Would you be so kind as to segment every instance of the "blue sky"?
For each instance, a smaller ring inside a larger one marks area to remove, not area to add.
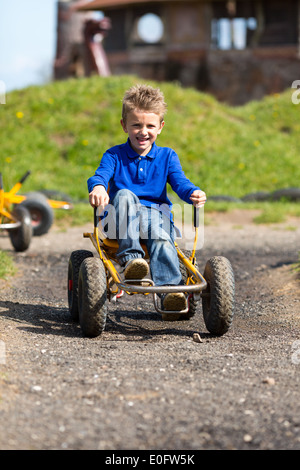
[[[6,87],[6,91],[10,91],[18,88],[23,88],[29,85],[43,83],[51,78],[53,60],[55,55],[56,45],[56,0],[0,0],[0,81],[4,82]]]

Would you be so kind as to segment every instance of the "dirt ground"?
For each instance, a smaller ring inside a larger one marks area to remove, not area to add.
[[[124,296],[115,303],[109,303],[109,313],[105,331],[100,337],[92,339],[83,337],[79,326],[71,321],[67,306],[67,268],[70,252],[81,248],[93,249],[89,241],[82,236],[83,232],[92,230],[92,226],[57,230],[54,226],[46,236],[34,237],[27,253],[13,253],[9,239],[4,233],[0,233],[0,248],[12,252],[19,272],[13,279],[0,282],[0,450],[61,450],[185,450],[253,450],[300,449],[300,304],[299,281],[292,267],[298,258],[300,234],[300,219],[291,219],[280,225],[260,226],[252,224],[253,212],[234,211],[230,213],[208,215],[209,223],[205,228],[205,244],[196,256],[202,273],[207,259],[218,254],[228,257],[234,269],[236,286],[236,304],[233,324],[228,333],[221,337],[212,337],[205,328],[200,303],[196,316],[189,321],[163,322],[149,296]],[[198,343],[192,339],[195,332],[200,334],[202,342]]]

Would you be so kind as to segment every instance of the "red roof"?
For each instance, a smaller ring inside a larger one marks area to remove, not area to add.
[[[165,1],[159,0],[92,0],[92,1],[80,7],[79,5],[78,10],[82,11],[83,10],[101,10],[104,8],[110,8],[131,5],[135,4],[150,3],[162,3],[170,1],[174,1],[174,0],[163,0]],[[179,1],[183,2],[183,0],[176,0],[175,1]],[[75,3],[75,7],[76,9],[76,5]]]

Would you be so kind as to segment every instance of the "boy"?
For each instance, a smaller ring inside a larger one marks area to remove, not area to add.
[[[125,144],[117,145],[106,151],[94,176],[88,179],[89,201],[92,206],[104,208],[109,204],[108,214],[105,220],[109,229],[114,228],[119,247],[117,255],[120,265],[124,267],[124,278],[139,280],[148,275],[149,269],[140,240],[146,244],[150,260],[151,275],[155,285],[178,285],[182,283],[178,258],[174,242],[174,227],[171,214],[171,203],[167,196],[166,184],[168,182],[181,199],[197,207],[203,206],[206,200],[206,194],[187,179],[181,167],[178,156],[172,149],[156,146],[156,140],[164,126],[164,115],[167,108],[162,91],[145,85],[137,85],[129,89],[125,94],[123,100],[121,125],[128,138]],[[164,310],[182,310],[186,308],[187,299],[184,293],[170,293],[162,297],[162,306]],[[108,184],[110,187],[108,195]]]

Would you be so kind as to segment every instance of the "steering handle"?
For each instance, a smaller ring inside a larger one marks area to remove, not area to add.
[[[194,226],[195,228],[199,227],[199,208],[195,207],[194,208],[194,215],[193,220]]]

